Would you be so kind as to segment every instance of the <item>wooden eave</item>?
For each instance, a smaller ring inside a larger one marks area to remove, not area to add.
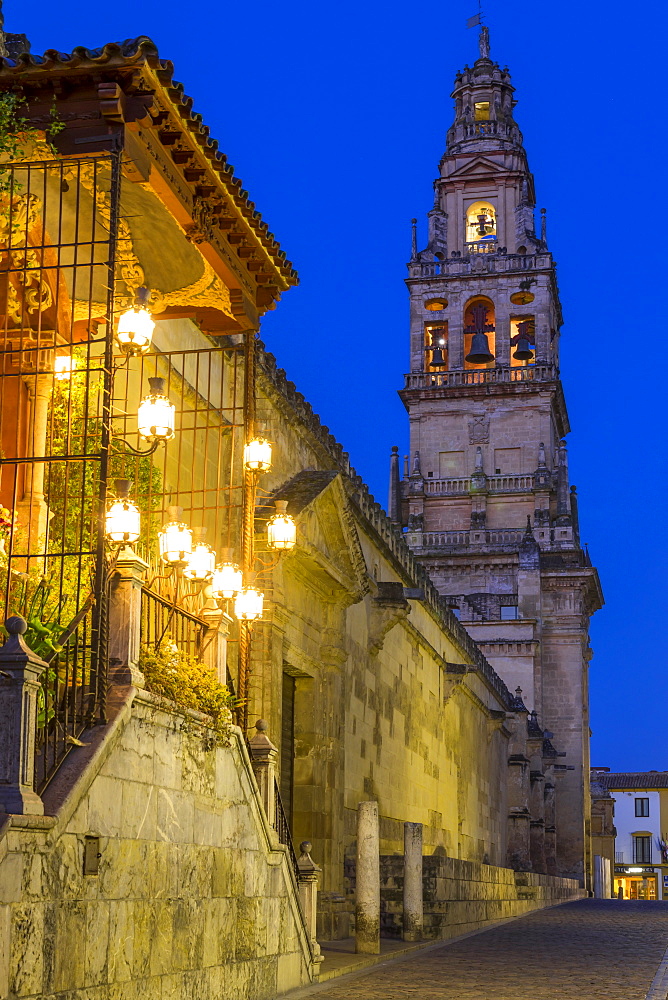
[[[173,80],[173,63],[160,59],[155,45],[149,38],[138,38],[122,44],[111,43],[98,50],[78,48],[68,55],[49,50],[41,58],[26,54],[15,61],[0,58],[0,89],[20,92],[28,102],[24,115],[36,128],[45,128],[51,120],[51,109],[55,98],[57,115],[66,128],[53,139],[61,155],[81,155],[122,147],[125,174],[135,180],[148,180],[192,240],[209,259],[215,254],[234,285],[252,293],[259,312],[271,307],[282,291],[298,283],[298,276],[225,157],[199,115],[193,111],[193,100],[185,95],[182,85]]]

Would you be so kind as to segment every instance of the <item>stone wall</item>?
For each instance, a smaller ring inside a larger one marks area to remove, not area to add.
[[[113,722],[86,735],[87,746],[74,751],[45,796],[46,817],[8,816],[0,836],[0,996],[77,1000],[160,1000],[246,998],[260,1000],[312,980],[312,957],[288,855],[266,822],[240,730],[235,730],[230,748],[211,747],[211,733],[194,712],[184,721],[147,692],[135,692],[120,708]],[[99,863],[98,874],[84,874],[84,853],[88,843],[90,863]]]
[[[423,857],[424,935],[425,939],[446,939],[474,931],[501,920],[524,915],[534,910],[587,896],[577,881],[525,872],[442,856]],[[404,858],[396,856],[381,856],[381,936],[389,938],[400,938],[402,934]],[[350,894],[354,893],[354,859],[350,858],[346,866]]]

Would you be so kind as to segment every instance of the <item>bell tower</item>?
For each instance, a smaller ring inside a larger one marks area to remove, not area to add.
[[[410,296],[410,371],[400,394],[409,414],[411,455],[400,483],[394,460],[389,512],[405,530],[408,543],[454,611],[511,690],[521,686],[524,703],[553,734],[559,750],[556,833],[558,874],[583,879],[587,870],[589,747],[588,692],[588,617],[603,603],[598,576],[579,540],[576,489],[570,486],[565,438],[570,429],[559,372],[559,339],[562,319],[555,265],[547,244],[545,211],[536,232],[534,182],[514,114],[515,100],[509,72],[490,59],[488,28],[481,28],[479,58],[454,78],[454,116],[434,187],[434,206],[428,214],[427,247],[418,251],[417,222],[413,219],[413,250],[406,279]]]

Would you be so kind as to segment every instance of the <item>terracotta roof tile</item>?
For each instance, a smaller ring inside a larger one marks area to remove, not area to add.
[[[651,772],[611,773],[596,773],[596,780],[604,787],[610,789],[635,789],[668,788],[668,771],[649,771]]]

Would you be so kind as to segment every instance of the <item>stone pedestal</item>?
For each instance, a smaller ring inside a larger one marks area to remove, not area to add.
[[[312,846],[310,842],[305,841],[300,844],[300,855],[297,862],[299,894],[313,956],[314,963],[322,963],[323,957],[320,952],[320,947],[316,939],[317,927],[317,896],[318,878],[321,868],[313,862],[310,853]]]
[[[275,793],[276,767],[279,751],[267,736],[268,723],[263,720],[258,720],[255,725],[256,733],[249,742],[249,749],[253,770],[259,787],[261,798],[269,824],[274,828],[276,819],[276,798]]]
[[[130,684],[140,688],[144,687],[145,679],[138,666],[140,649],[141,607],[142,582],[148,566],[134,551],[131,547],[126,545],[119,552],[111,582],[109,604],[109,630],[108,651],[110,667],[110,679],[117,684]]]
[[[0,651],[0,811],[12,814],[44,815],[43,802],[34,790],[35,745],[39,683],[40,676],[47,666],[26,644],[22,637],[28,627],[25,619],[15,615],[4,622],[10,636]]]
[[[355,907],[356,921],[356,953],[380,954],[380,881],[379,858],[379,823],[377,802],[368,801],[358,804],[357,825],[356,895]]]
[[[211,587],[207,586],[205,594],[208,590],[206,603],[200,615],[207,625],[207,631],[204,638],[202,656],[203,662],[215,672],[221,684],[227,684],[227,648],[228,624],[229,620],[219,608],[211,596]]]
[[[406,822],[404,826],[404,874],[403,897],[403,939],[407,941],[420,941],[423,936],[423,901],[422,824]]]

